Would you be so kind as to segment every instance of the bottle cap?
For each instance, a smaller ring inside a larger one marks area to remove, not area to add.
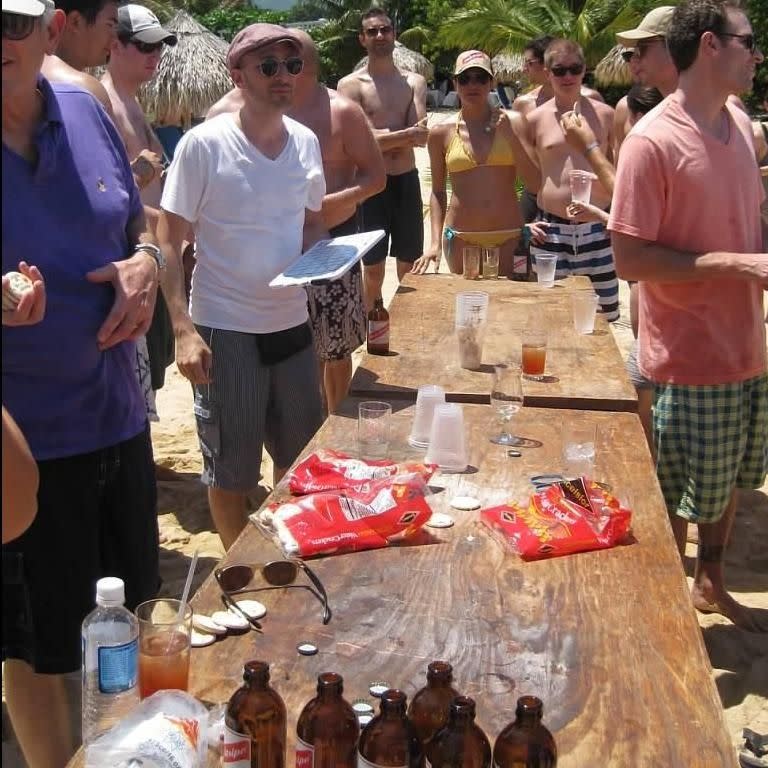
[[[359,717],[373,714],[374,710],[373,706],[365,700],[357,700],[352,704],[352,708]]]
[[[311,643],[304,642],[297,645],[297,650],[299,654],[306,656],[311,656],[317,654],[318,650],[317,646]]]
[[[383,694],[385,692],[390,689],[390,685],[385,682],[377,681],[370,685],[369,689],[369,693],[376,698],[380,698]]]
[[[96,604],[102,606],[112,606],[123,605],[125,601],[125,592],[124,583],[122,579],[115,577],[106,577],[98,580],[96,586]]]

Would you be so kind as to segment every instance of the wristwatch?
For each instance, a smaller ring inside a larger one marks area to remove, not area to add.
[[[159,247],[150,243],[138,243],[134,249],[135,253],[142,251],[150,255],[154,260],[157,266],[159,276],[165,273],[166,265],[166,259]]]

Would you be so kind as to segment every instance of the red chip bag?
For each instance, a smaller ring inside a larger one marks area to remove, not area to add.
[[[270,504],[258,517],[258,522],[272,533],[286,556],[301,557],[381,548],[394,541],[407,538],[417,532],[431,516],[431,510],[425,498],[428,489],[421,475],[410,474],[368,482],[357,488],[350,488],[343,492],[324,492],[307,495],[287,502]]]
[[[531,495],[527,508],[514,502],[481,511],[481,521],[499,535],[525,560],[535,560],[586,551],[613,547],[627,535],[631,521],[631,511],[623,507],[617,499],[587,478],[557,483]]]
[[[292,494],[297,495],[365,486],[369,481],[393,477],[398,475],[419,473],[426,483],[437,469],[437,465],[427,465],[415,462],[396,463],[388,459],[376,460],[366,460],[353,458],[343,453],[327,449],[320,449],[298,464],[288,476],[289,487]]]

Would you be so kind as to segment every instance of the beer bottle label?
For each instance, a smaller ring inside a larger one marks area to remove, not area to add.
[[[389,321],[378,321],[368,320],[368,342],[375,345],[379,346],[389,345]]]
[[[223,765],[229,768],[251,768],[251,741],[248,735],[237,732],[225,724],[224,735],[223,760]]]
[[[514,254],[513,259],[513,274],[520,275],[526,275],[528,270],[527,254]]]
[[[295,753],[295,768],[313,768],[314,762],[314,747],[297,737]]]
[[[357,768],[387,768],[386,766],[382,766],[379,764],[371,762],[367,760],[358,752]],[[391,766],[388,768],[409,768],[405,763],[401,766]]]

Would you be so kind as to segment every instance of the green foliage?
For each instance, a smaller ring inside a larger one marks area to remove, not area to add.
[[[758,42],[758,46],[764,55],[768,55],[768,4],[763,0],[752,0],[747,12]],[[754,113],[767,114],[768,110],[766,103],[768,99],[768,62],[764,61],[757,69],[753,90],[745,99],[748,108]]]
[[[265,22],[277,24],[284,24],[289,21],[290,14],[284,12],[265,10],[253,7],[245,8],[240,7],[232,8],[219,8],[197,18],[199,21],[210,30],[227,41],[231,41],[235,34],[248,25],[259,22]]]

